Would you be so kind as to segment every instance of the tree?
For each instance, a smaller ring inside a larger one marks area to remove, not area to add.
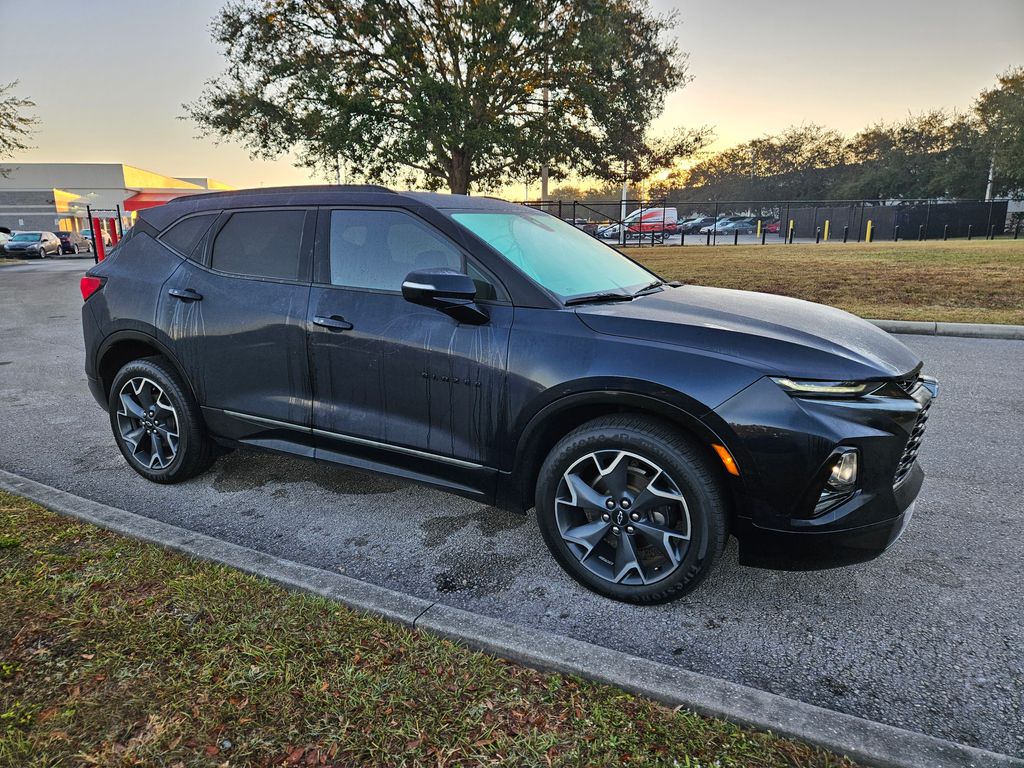
[[[838,132],[818,125],[792,126],[778,135],[768,135],[740,144],[717,153],[694,165],[686,176],[687,187],[703,190],[708,199],[754,200],[759,199],[798,199],[826,195],[828,190],[821,169],[843,167],[846,161],[845,140]]]
[[[213,22],[214,39],[222,45],[229,65],[186,110],[206,134],[242,141],[254,156],[272,158],[294,149],[307,166],[331,173],[341,155],[355,176],[377,181],[397,178],[463,194],[473,187],[490,188],[549,164],[556,178],[571,170],[608,176],[619,159],[641,168],[661,160],[666,150],[685,151],[644,140],[651,120],[661,111],[664,94],[686,82],[686,62],[675,41],[667,38],[674,18],[652,14],[645,0],[546,0],[540,3],[511,0],[232,0]]]
[[[990,157],[998,186],[997,193],[1002,194],[1024,192],[1024,67],[1016,67],[998,77],[998,87],[982,91],[973,107],[981,127],[984,145]]]
[[[18,84],[18,80],[8,84],[0,86],[0,158],[10,158],[16,153],[30,148],[27,140],[37,122],[37,118],[26,116],[22,111],[34,107],[35,103],[28,99],[17,97],[12,92]],[[0,166],[0,175],[6,176],[8,171]]]
[[[936,110],[893,123],[880,122],[865,129],[852,138],[848,146],[850,161],[856,165],[856,173],[838,185],[838,196],[853,198],[898,198],[979,197],[983,194],[988,162],[980,147],[977,123],[965,115]]]

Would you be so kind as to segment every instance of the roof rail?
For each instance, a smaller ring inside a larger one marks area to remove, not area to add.
[[[240,196],[264,194],[314,192],[320,191],[378,193],[398,194],[393,190],[384,186],[367,184],[368,185],[304,185],[252,188],[236,190],[221,190],[189,195],[182,195],[169,201],[168,204],[198,198],[204,198],[214,196]]]

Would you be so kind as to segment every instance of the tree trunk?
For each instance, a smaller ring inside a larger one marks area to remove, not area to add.
[[[471,179],[470,166],[470,158],[467,152],[463,150],[452,150],[449,171],[449,186],[451,194],[468,194]]]

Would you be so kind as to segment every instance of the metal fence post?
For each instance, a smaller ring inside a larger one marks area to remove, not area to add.
[[[713,244],[717,244],[717,229],[719,210],[719,205],[716,201],[715,212],[714,216],[715,220],[712,224],[711,234],[712,236]]]
[[[94,264],[98,264],[99,258],[96,246],[96,235],[94,223],[90,205],[87,204],[87,214],[90,230],[92,233],[92,251],[94,258]]]
[[[972,238],[973,234],[973,224],[969,224],[967,230],[967,239],[969,242]]]
[[[761,237],[761,245],[765,245],[766,241],[767,228],[762,228]]]
[[[989,230],[988,239],[990,240],[994,240],[995,225],[993,224],[989,226]]]
[[[1014,240],[1018,239],[1019,232],[1021,227],[1021,223],[1018,221],[1016,225],[1015,225],[1013,238]]]
[[[900,224],[899,226],[898,224],[894,226],[894,233],[893,242],[898,242],[900,233]]]
[[[944,224],[943,229],[943,241],[948,241],[949,230],[949,226],[948,224]]]
[[[925,225],[920,225],[919,227],[918,240],[922,242],[925,238]]]
[[[815,244],[819,244],[821,240],[821,228],[816,226],[815,231]]]
[[[733,246],[738,245],[738,229],[734,230],[734,239]]]
[[[843,235],[843,242],[845,245],[848,241],[849,226],[848,224],[844,226]]]

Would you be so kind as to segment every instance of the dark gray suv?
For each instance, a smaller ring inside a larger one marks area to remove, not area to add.
[[[487,198],[397,192],[370,186],[254,190],[188,197],[144,212],[116,250],[82,279],[86,369],[92,393],[109,414],[114,437],[128,464],[143,477],[162,484],[183,481],[208,468],[220,452],[245,445],[398,476],[520,512],[533,508],[552,554],[580,583],[616,599],[648,604],[677,598],[704,580],[731,534],[738,538],[743,562],[801,568],[850,563],[876,556],[896,539],[908,523],[924,476],[916,460],[936,388],[916,355],[890,336],[846,312],[789,298],[670,283],[568,223],[533,209]]]

